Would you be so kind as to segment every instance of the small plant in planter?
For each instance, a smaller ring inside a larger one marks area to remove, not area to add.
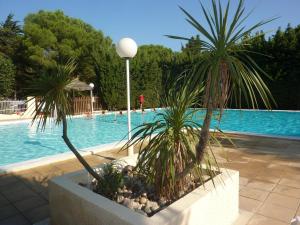
[[[188,178],[187,174],[196,176],[201,181],[203,172],[196,160],[194,144],[198,139],[198,134],[200,125],[193,120],[194,110],[189,110],[192,106],[197,106],[198,91],[191,92],[188,83],[184,85],[180,87],[173,86],[164,100],[164,104],[169,107],[165,110],[156,114],[156,119],[152,122],[146,123],[136,128],[129,145],[136,145],[143,146],[145,141],[149,141],[144,148],[140,148],[137,164],[135,170],[142,174],[144,174],[148,183],[155,184],[155,194],[160,198],[164,198],[169,202],[179,198],[190,188]],[[184,171],[191,165],[196,165],[187,173]]]
[[[153,122],[143,124],[135,128],[132,137],[124,147],[124,149],[133,145],[140,146],[136,166],[128,170],[127,166],[120,172],[123,176],[124,186],[120,187],[114,198],[117,202],[135,210],[143,214],[150,216],[196,188],[206,180],[213,177],[219,173],[218,165],[212,152],[207,152],[203,161],[204,165],[197,163],[196,156],[195,145],[199,138],[199,130],[201,126],[192,118],[198,110],[190,108],[198,106],[197,101],[199,93],[202,89],[194,89],[189,81],[181,78],[176,82],[172,86],[164,100],[164,104],[169,106],[165,110],[158,112]],[[108,197],[112,194],[104,196]]]
[[[204,166],[198,164],[196,159],[195,144],[198,140],[200,125],[194,121],[194,116],[197,110],[190,107],[198,107],[197,98],[201,89],[194,89],[189,80],[182,77],[173,84],[164,100],[164,104],[169,106],[164,110],[158,112],[153,122],[142,124],[134,129],[132,137],[122,149],[125,149],[132,145],[139,146],[139,152],[136,165],[132,166],[118,161],[103,165],[95,170],[100,177],[100,180],[93,179],[92,186],[93,191],[136,211],[144,215],[151,216],[162,209],[202,184],[208,179],[212,178],[219,173],[218,165],[212,152],[205,154]]]
[[[96,171],[100,176],[100,181],[96,182],[96,179],[94,182],[95,186],[94,191],[109,198],[113,200],[117,200],[117,197],[118,189],[124,185],[124,178],[123,174],[119,171],[115,165],[111,163],[107,164],[106,164],[97,170]]]

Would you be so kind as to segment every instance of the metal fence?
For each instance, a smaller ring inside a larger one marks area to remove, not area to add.
[[[12,114],[26,111],[26,102],[23,100],[6,100],[4,101],[0,101],[0,114]]]
[[[15,101],[11,100],[7,100],[5,101],[0,101],[0,114],[12,114],[24,112],[26,111],[26,101],[24,100],[17,100]],[[72,102],[72,106],[73,112],[74,115],[86,113],[90,113],[91,111],[91,99],[88,95],[83,97],[75,97]],[[94,97],[93,106],[94,111],[102,110],[101,109],[101,105],[98,97]],[[36,98],[37,103],[39,100],[39,98]]]

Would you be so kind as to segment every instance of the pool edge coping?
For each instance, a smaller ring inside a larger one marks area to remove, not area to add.
[[[75,155],[70,151],[68,152],[62,153],[30,160],[9,164],[0,167],[0,175],[17,172],[34,168],[47,165],[52,163],[56,163],[76,158]],[[123,147],[127,140],[122,140],[124,141],[119,141],[95,146],[81,149],[79,149],[80,155],[85,156],[92,155],[97,153],[111,150]],[[300,141],[300,138],[287,136],[287,137],[278,136],[274,135],[265,135],[253,133],[239,132],[227,132],[226,130],[225,134],[241,135],[246,136],[269,138],[279,139],[293,141]],[[212,129],[210,129],[210,132],[219,132]]]
[[[222,130],[223,133],[228,134],[242,135],[247,136],[261,137],[270,138],[286,140],[295,141],[300,141],[300,137],[292,136],[287,136],[273,135],[269,135],[257,133],[243,132],[238,132],[232,131]],[[210,128],[210,132],[216,132],[215,130],[211,129]]]

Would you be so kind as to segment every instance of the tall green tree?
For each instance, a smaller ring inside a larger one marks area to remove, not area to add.
[[[9,14],[6,19],[5,21],[0,24],[0,53],[1,51],[5,56],[10,58],[13,59],[15,58],[16,52],[19,47],[22,36],[22,29],[18,21],[13,20],[14,15],[13,14]]]
[[[7,58],[0,54],[0,99],[5,98],[12,97],[14,91],[15,77],[15,67],[10,59]]]
[[[240,106],[241,96],[244,96],[248,104],[255,108],[258,105],[257,96],[260,97],[267,108],[271,107],[270,99],[272,99],[271,93],[262,79],[260,75],[264,73],[244,49],[239,46],[244,36],[248,36],[254,30],[271,21],[272,20],[262,21],[247,29],[242,25],[249,15],[245,15],[244,1],[240,0],[232,18],[229,18],[230,3],[228,2],[224,10],[220,1],[211,0],[212,12],[204,7],[201,3],[202,11],[208,25],[208,30],[182,7],[181,9],[187,17],[187,22],[193,26],[205,39],[201,40],[202,57],[195,63],[192,75],[194,79],[193,82],[203,85],[204,87],[202,103],[206,110],[205,118],[203,124],[200,134],[200,140],[196,147],[197,159],[200,163],[203,158],[206,148],[209,143],[210,135],[209,131],[212,117],[214,110],[219,110],[221,115],[224,107],[226,107],[229,97],[232,96]],[[176,39],[189,40],[189,38],[174,36],[168,36]]]
[[[96,93],[101,99],[102,106],[110,110],[114,110],[124,108],[126,107],[126,101],[124,97],[124,93],[126,89],[126,85],[124,77],[125,70],[125,66],[120,57],[116,54],[115,47],[110,40],[110,43],[105,45],[96,45],[91,51],[91,55],[93,62],[96,77],[93,82],[97,85],[95,87]]]
[[[13,83],[14,84],[9,86],[17,91],[19,85],[18,78],[20,73],[20,69],[24,63],[24,60],[20,60],[20,56],[22,56],[21,47],[22,40],[23,36],[23,31],[19,21],[14,20],[14,18],[13,14],[9,14],[6,19],[5,21],[0,24],[0,53],[8,59],[10,65],[11,62],[14,66],[14,75],[8,78],[12,81],[9,83]],[[12,90],[11,90],[9,95],[10,96],[11,96]],[[4,69],[3,67],[2,70]]]
[[[247,50],[260,53],[260,55],[252,55],[252,56],[260,67],[268,73],[272,78],[272,80],[266,80],[278,105],[278,108],[283,109],[300,109],[300,96],[299,92],[300,84],[300,68],[299,64],[300,56],[300,36],[299,27],[293,28],[289,25],[285,30],[278,29],[276,33],[267,40],[263,36],[258,34],[254,36],[246,47]],[[267,54],[267,58],[263,56]]]
[[[139,47],[137,55],[133,59],[131,64],[131,68],[132,102],[133,106],[138,107],[138,96],[143,94],[145,98],[144,107],[156,107],[160,106],[160,99],[164,92],[164,81],[170,74],[172,67],[172,63],[174,56],[172,50],[158,45],[144,45]]]
[[[55,67],[56,63],[62,63],[71,58],[76,58],[77,64],[76,70],[74,74],[82,80],[87,81],[95,78],[95,72],[90,53],[95,44],[102,45],[109,43],[111,46],[111,41],[105,41],[105,39],[110,39],[105,37],[102,32],[96,30],[91,26],[78,19],[72,18],[67,16],[61,11],[48,12],[46,11],[40,11],[35,14],[29,14],[24,20],[24,30],[25,34],[23,44],[25,47],[25,54],[28,58],[32,68],[36,71],[36,75],[45,68]]]
[[[200,58],[201,52],[201,48],[202,50],[200,37],[201,36],[197,35],[194,37],[192,36],[188,41],[185,46],[181,48],[182,53],[186,55],[184,56],[191,62],[195,61],[199,56]]]
[[[14,20],[13,15],[9,15],[0,25],[0,52],[14,64],[16,72],[15,79],[15,87],[18,97],[23,97],[27,95],[26,91],[31,81],[39,77],[44,71],[58,63],[63,62],[70,57],[76,57],[78,65],[74,74],[87,83],[91,82],[95,83],[94,93],[100,97],[102,106],[109,109],[117,109],[126,108],[126,101],[123,96],[126,89],[125,70],[124,62],[116,54],[114,45],[111,39],[89,25],[80,20],[67,16],[61,11],[48,12],[41,11],[34,14],[29,14],[24,21],[25,35],[19,22]],[[299,63],[300,57],[300,26],[293,28],[289,25],[286,29],[279,29],[276,34],[266,39],[263,33],[251,34],[245,34],[240,40],[244,44],[239,44],[238,48],[244,49],[257,64],[272,77],[272,81],[261,77],[271,89],[280,109],[300,109],[300,95],[298,91],[300,87]],[[187,42],[178,53],[162,46],[152,45],[145,45],[139,47],[137,56],[131,60],[131,81],[132,107],[138,107],[138,95],[145,94],[145,107],[156,107],[162,104],[159,98],[164,95],[170,80],[175,79],[179,74],[191,71],[192,65],[205,55],[203,43],[207,38],[199,32],[195,37],[186,38]],[[233,96],[229,96],[229,107],[239,107]],[[245,98],[241,97],[241,107],[248,107]],[[263,101],[258,100],[259,107],[264,107]],[[250,52],[257,52],[261,54],[254,54]]]

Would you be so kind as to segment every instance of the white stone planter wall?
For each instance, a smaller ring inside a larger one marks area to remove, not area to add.
[[[205,183],[205,187],[199,187],[190,193],[154,215],[151,217],[147,217],[114,202],[79,185],[78,182],[84,182],[88,175],[84,171],[69,174],[52,179],[49,184],[50,208],[51,224],[56,225],[156,225],[229,225],[233,223],[238,216],[239,182],[239,173],[236,171],[222,169],[222,173],[215,177],[215,188],[211,180]],[[135,158],[126,158],[130,161],[134,164]]]

